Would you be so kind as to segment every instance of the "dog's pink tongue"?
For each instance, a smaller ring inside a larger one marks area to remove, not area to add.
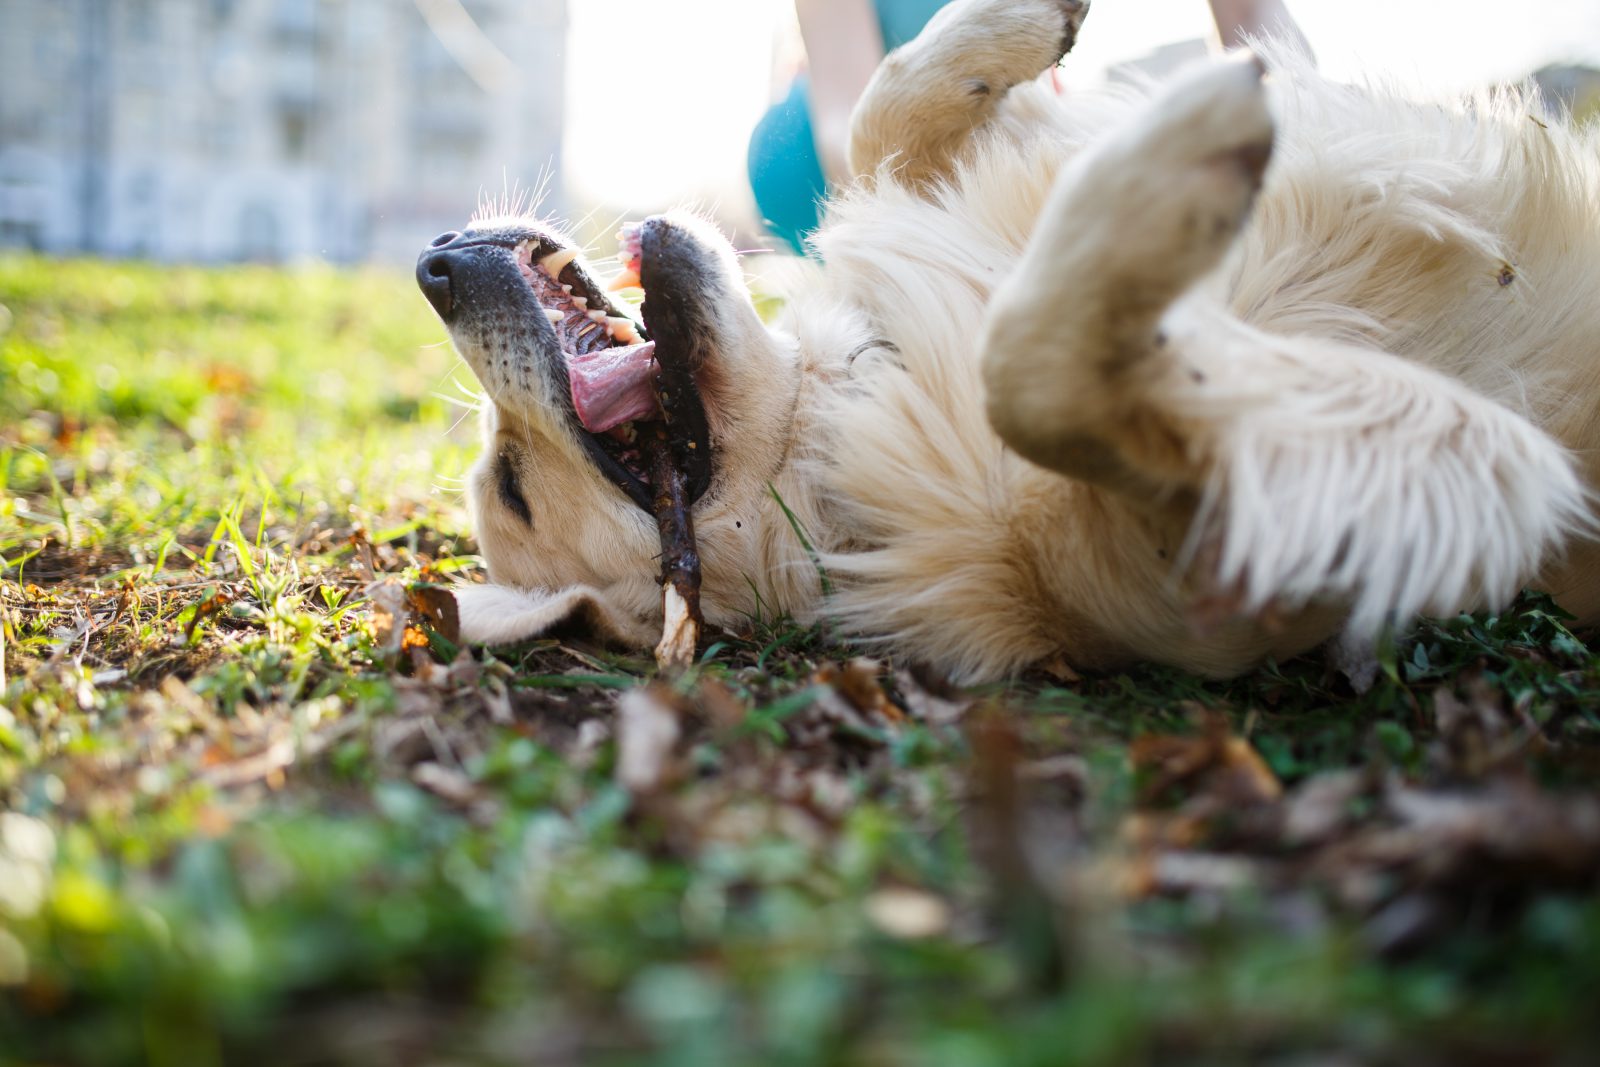
[[[659,369],[654,359],[654,341],[634,345],[604,348],[586,354],[569,356],[568,366],[572,400],[579,420],[589,432],[602,433],[631,420],[655,414],[658,410],[653,382]]]

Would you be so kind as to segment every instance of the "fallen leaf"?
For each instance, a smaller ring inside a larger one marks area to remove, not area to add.
[[[1340,771],[1316,776],[1303,783],[1286,798],[1281,832],[1285,843],[1296,847],[1319,843],[1328,840],[1354,821],[1353,803],[1372,788],[1370,776],[1362,771]]]
[[[276,742],[257,754],[229,763],[209,768],[200,774],[201,780],[215,788],[223,789],[236,787],[258,781],[281,784],[283,770],[295,761],[295,748],[292,741],[285,739]]]
[[[671,769],[673,750],[681,735],[679,711],[670,698],[671,693],[660,686],[650,686],[625,691],[618,701],[617,720],[617,751],[616,780],[634,794],[648,794],[660,788],[668,778]]]
[[[453,644],[458,644],[460,639],[459,613],[455,597],[448,589],[438,585],[414,584],[407,590],[407,603],[415,614],[426,621],[438,633]]]
[[[404,639],[406,620],[406,591],[400,583],[391,579],[371,583],[364,590],[372,605],[371,616],[375,643],[383,657],[392,658],[400,652]]]
[[[842,725],[863,733],[904,722],[907,714],[891,701],[879,682],[882,665],[870,659],[859,658],[844,665],[826,664],[816,671],[811,680],[818,696],[805,711],[791,720],[791,725],[802,743],[813,744],[822,742],[837,727]]]
[[[873,892],[865,901],[865,914],[879,929],[893,937],[910,940],[929,938],[945,932],[951,923],[950,907],[940,898],[923,890],[901,887],[889,887]]]
[[[1248,741],[1233,734],[1222,715],[1206,714],[1200,732],[1193,735],[1147,735],[1136,738],[1129,747],[1129,758],[1135,770],[1149,776],[1139,793],[1140,806],[1159,806],[1172,791],[1204,792],[1234,803],[1263,803],[1277,800],[1283,792],[1281,783]]]
[[[427,633],[419,627],[408,623],[404,629],[401,642],[401,651],[425,651],[431,646]]]
[[[1062,655],[1058,654],[1040,665],[1040,670],[1057,682],[1066,685],[1072,685],[1082,681],[1081,675],[1075,670],[1070,665]]]
[[[412,780],[420,787],[452,803],[465,807],[478,799],[478,787],[468,776],[460,771],[448,768],[437,762],[429,761],[416,764],[411,771]]]
[[[895,672],[896,684],[905,701],[907,711],[914,719],[936,726],[953,724],[961,719],[973,705],[973,700],[956,692],[937,692],[932,685],[926,684],[913,671],[902,669]]]

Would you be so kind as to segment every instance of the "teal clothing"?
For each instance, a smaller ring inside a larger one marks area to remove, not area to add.
[[[749,180],[764,221],[768,228],[797,252],[804,253],[803,237],[819,225],[819,204],[826,197],[827,189],[816,147],[809,108],[808,79],[803,74],[795,79],[786,97],[770,108],[751,134],[747,157]],[[892,50],[914,38],[947,0],[876,0],[876,12],[886,50]]]
[[[886,50],[892,50],[916,37],[933,16],[949,0],[878,0],[876,6],[879,24]]]
[[[818,202],[826,196],[826,184],[815,145],[808,103],[808,78],[802,74],[794,80],[786,97],[771,107],[752,131],[746,160],[750,183],[765,226],[798,253],[803,253],[803,237],[819,224]]]

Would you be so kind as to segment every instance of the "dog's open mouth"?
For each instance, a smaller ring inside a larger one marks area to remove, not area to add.
[[[562,358],[551,362],[553,374],[564,370],[573,416],[596,467],[643,510],[657,512],[658,465],[649,448],[664,445],[671,450],[691,505],[705,492],[711,477],[711,450],[702,398],[689,368],[688,341],[669,329],[657,337],[622,311],[580,265],[576,248],[550,248],[541,238],[529,238],[514,248],[518,270],[543,310]],[[628,226],[621,233],[623,269],[609,289],[642,284],[641,273],[648,275],[640,227]],[[652,318],[647,288],[645,323]],[[669,303],[671,294],[660,294],[659,303]]]
[[[682,667],[693,661],[702,622],[699,600],[700,566],[691,508],[710,482],[710,440],[703,402],[692,372],[694,348],[705,343],[682,313],[683,293],[672,290],[684,280],[676,270],[657,270],[649,251],[660,246],[660,230],[645,231],[648,223],[619,232],[622,269],[609,288],[636,286],[645,291],[644,328],[622,315],[579,265],[575,249],[559,248],[536,257],[534,241],[525,241],[514,248],[518,270],[531,289],[553,331],[562,359],[549,361],[553,367],[564,366],[573,413],[597,467],[655,519],[660,537],[664,624],[656,656],[662,666]],[[656,337],[645,336],[652,321],[657,325]]]
[[[607,300],[597,296],[575,265],[578,250],[570,248],[550,252],[534,262],[535,241],[529,239],[516,247],[517,265],[553,327],[565,360],[575,414],[583,427],[592,434],[606,433],[636,420],[659,414],[653,385],[657,372],[654,341],[645,341],[632,319],[616,313]]]

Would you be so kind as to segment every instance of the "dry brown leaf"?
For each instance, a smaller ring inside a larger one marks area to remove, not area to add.
[[[416,764],[411,771],[412,780],[420,787],[450,802],[465,807],[478,798],[478,787],[469,777],[460,771],[449,768],[437,762],[427,761]]]
[[[734,730],[744,722],[748,713],[748,706],[724,684],[713,678],[701,679],[694,693],[696,703],[715,729],[725,732]]]
[[[234,599],[228,590],[219,590],[196,605],[195,611],[186,625],[184,635],[186,641],[192,640],[195,630],[201,623],[214,617]]]
[[[479,691],[492,722],[500,726],[510,725],[514,720],[513,709],[510,692],[504,680],[499,677],[491,677]],[[462,655],[471,660],[470,653],[463,649]]]
[[[1321,774],[1304,782],[1285,799],[1284,812],[1281,826],[1284,843],[1296,847],[1319,843],[1329,839],[1353,822],[1352,804],[1372,788],[1371,776],[1361,771],[1352,770]]]
[[[917,677],[913,671],[902,669],[895,672],[896,685],[904,698],[907,712],[915,719],[934,726],[949,725],[959,721],[973,705],[973,700],[957,692],[940,693]]]
[[[1439,742],[1429,750],[1435,767],[1447,776],[1475,780],[1499,771],[1520,769],[1521,758],[1530,748],[1536,751],[1548,748],[1538,725],[1522,707],[1508,706],[1504,697],[1478,674],[1465,678],[1465,698],[1458,697],[1450,688],[1441,687],[1435,691],[1433,703]]]
[[[399,654],[403,643],[407,617],[405,589],[400,583],[391,579],[370,583],[364,592],[372,604],[371,614],[375,643],[382,655],[390,659]]]
[[[426,632],[419,627],[408,623],[404,628],[401,643],[401,652],[424,651],[430,647],[430,642]]]
[[[1057,682],[1066,685],[1072,685],[1082,681],[1081,675],[1075,670],[1071,666],[1060,653],[1043,662],[1040,666],[1040,670]]]
[[[440,586],[419,584],[410,586],[407,592],[407,602],[412,611],[452,644],[458,644],[460,639],[459,613],[455,597],[448,589]]]
[[[812,676],[813,685],[826,687],[827,691],[814,706],[815,710],[843,722],[859,727],[877,726],[902,723],[907,717],[905,712],[890,700],[879,681],[884,666],[872,659],[858,658],[844,665],[825,664]]]
[[[1147,872],[1149,893],[1176,894],[1198,892],[1225,893],[1236,892],[1263,884],[1264,872],[1259,861],[1243,856],[1193,851],[1170,851],[1152,857]]]
[[[1223,716],[1207,714],[1201,732],[1194,735],[1147,735],[1136,738],[1130,746],[1129,757],[1135,770],[1150,776],[1140,791],[1140,806],[1156,806],[1173,790],[1180,787],[1191,793],[1204,792],[1235,804],[1265,803],[1277,800],[1283,794],[1282,785],[1248,741],[1233,734]]]
[[[280,787],[284,780],[283,771],[295,761],[295,746],[291,740],[281,739],[257,754],[229,763],[208,768],[200,776],[202,781],[216,788],[225,789],[264,780],[274,788]]]

